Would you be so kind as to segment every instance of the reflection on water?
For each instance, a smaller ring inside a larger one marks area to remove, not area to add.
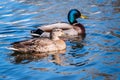
[[[120,43],[120,0],[66,0],[68,1],[54,0],[49,1],[47,0],[1,0],[0,3],[0,54],[0,79],[3,80],[35,80],[33,79],[40,80],[119,80],[120,78]],[[78,19],[78,22],[80,22],[84,25],[85,25],[86,32],[86,36],[84,40],[78,39],[74,39],[74,38],[66,41],[67,47],[66,51],[61,54],[58,52],[55,54],[49,54],[51,55],[43,54],[20,54],[12,51],[7,48],[11,46],[11,43],[23,40],[29,39],[31,38],[30,31],[41,25],[54,23],[57,22],[67,22],[67,15],[68,11],[73,8],[75,8],[81,11],[81,12],[89,17],[90,18],[85,20],[83,19]]]
[[[21,63],[25,64],[30,62],[33,61],[39,60],[47,57],[49,62],[53,62],[60,65],[64,65],[62,63],[64,62],[61,60],[64,60],[60,58],[60,55],[64,54],[66,51],[67,50],[63,50],[61,51],[54,52],[44,53],[24,53],[16,52],[16,50],[13,54],[9,55],[14,57],[15,58],[11,61],[14,63]],[[50,59],[49,59],[50,56],[52,58]],[[48,56],[49,56],[49,57],[48,57]]]

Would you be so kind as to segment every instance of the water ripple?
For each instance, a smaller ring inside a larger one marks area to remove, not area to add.
[[[10,36],[8,37],[12,36],[11,37],[16,35],[12,34],[14,35],[10,34],[6,35],[8,34],[0,34],[0,38],[2,37],[6,37]]]

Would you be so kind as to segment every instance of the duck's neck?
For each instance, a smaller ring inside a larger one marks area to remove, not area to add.
[[[59,38],[57,37],[52,38],[53,41],[59,40]]]
[[[54,40],[58,40],[61,39],[57,36],[54,36],[50,35],[50,39],[56,41]]]
[[[74,25],[73,29],[74,28],[78,33],[79,34],[84,34],[85,33],[85,29],[83,25],[79,23],[76,23],[72,25]]]

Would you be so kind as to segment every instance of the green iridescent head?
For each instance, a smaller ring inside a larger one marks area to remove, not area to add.
[[[83,19],[87,18],[87,17],[81,14],[80,11],[79,11],[76,9],[71,9],[68,14],[68,20],[70,24],[78,23],[77,22],[77,20],[75,19],[80,18],[85,18]]]

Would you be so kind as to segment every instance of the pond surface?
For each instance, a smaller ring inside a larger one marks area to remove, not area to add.
[[[120,0],[68,0],[64,1],[58,0],[0,0],[0,80],[120,80]],[[50,55],[44,56],[46,55],[40,56],[39,55],[39,54],[30,55],[24,54],[19,54],[15,53],[11,50],[9,50],[9,48],[13,42],[29,39],[31,38],[30,31],[41,25],[53,23],[58,22],[67,22],[67,15],[68,11],[73,8],[75,8],[81,11],[81,12],[89,17],[89,19],[78,19],[78,22],[82,23],[85,27],[86,31],[86,36],[84,40],[82,41],[66,41],[67,47],[66,51],[62,54]]]

